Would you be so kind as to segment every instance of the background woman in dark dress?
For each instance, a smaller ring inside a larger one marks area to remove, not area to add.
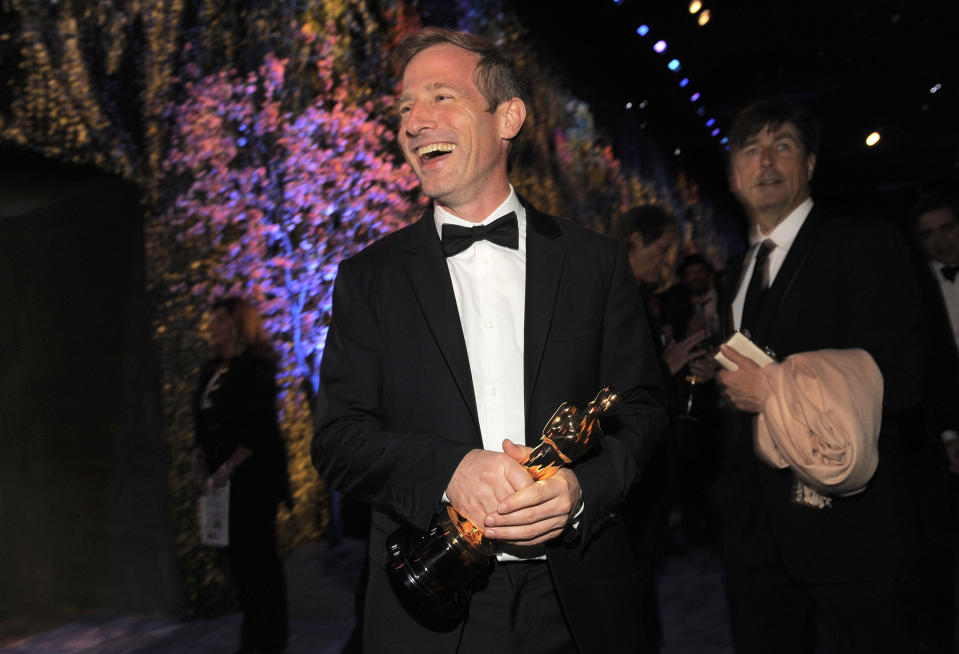
[[[276,408],[276,359],[257,311],[243,299],[232,297],[215,302],[208,326],[208,336],[213,355],[202,370],[194,402],[196,424],[197,474],[206,491],[230,481],[229,543],[228,552],[243,614],[239,654],[282,652],[287,645],[288,625],[285,577],[276,542],[276,511],[278,502],[290,500],[285,450],[278,426]]]

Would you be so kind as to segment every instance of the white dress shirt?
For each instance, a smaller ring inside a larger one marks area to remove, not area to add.
[[[434,218],[437,230],[441,235],[443,223],[470,227],[487,224],[511,211],[516,213],[519,230],[518,250],[514,250],[485,241],[476,242],[462,252],[446,258],[467,350],[484,449],[502,452],[502,440],[507,438],[520,445],[525,445],[524,370],[524,337],[526,258],[526,212],[511,185],[509,197],[481,223],[472,223],[456,217],[438,206],[434,206]]]
[[[764,234],[757,225],[752,228],[749,235],[750,249],[746,259],[749,263],[742,276],[740,285],[732,304],[733,315],[736,327],[740,328],[747,287],[751,277],[760,243],[766,239],[770,239],[775,245],[768,255],[769,267],[769,287],[772,285],[797,235],[813,207],[813,202],[811,198],[807,198],[772,230],[769,234]]]
[[[465,221],[434,205],[434,219],[438,233],[442,236],[442,224],[451,224],[469,227],[488,224],[512,211],[516,214],[518,226],[518,249],[514,250],[485,241],[478,241],[462,252],[446,258],[466,344],[484,449],[502,453],[502,441],[506,438],[521,446],[525,444],[524,345],[526,273],[526,240],[527,228],[526,211],[510,184],[510,194],[502,204],[480,223]],[[499,551],[496,556],[499,561],[530,560]],[[585,506],[582,501],[572,519],[572,528],[577,528]],[[529,558],[546,559],[544,555]],[[449,501],[444,492],[443,501]]]

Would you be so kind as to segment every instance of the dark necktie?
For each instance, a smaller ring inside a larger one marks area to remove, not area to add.
[[[486,240],[498,245],[512,249],[518,249],[518,224],[515,212],[510,212],[488,224],[471,227],[466,227],[449,224],[442,225],[442,245],[444,252],[447,257],[455,255],[465,250],[477,241]]]
[[[959,265],[952,264],[954,265],[945,265],[940,268],[940,271],[943,277],[950,282],[955,282],[956,277],[959,270]]]
[[[755,256],[755,261],[752,273],[747,289],[740,327],[745,330],[753,330],[757,321],[765,293],[768,287],[769,273],[769,266],[768,255],[776,245],[769,239],[765,239],[760,243],[759,248]]]

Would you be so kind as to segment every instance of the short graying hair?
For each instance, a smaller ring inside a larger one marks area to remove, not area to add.
[[[403,38],[391,59],[400,76],[412,58],[424,50],[436,45],[449,44],[478,54],[480,58],[474,74],[474,81],[488,104],[488,110],[491,114],[503,103],[515,97],[520,98],[525,104],[529,104],[527,84],[511,61],[493,43],[469,33],[434,27],[428,27],[417,31]]]

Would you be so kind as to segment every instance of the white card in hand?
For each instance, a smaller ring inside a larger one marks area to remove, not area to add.
[[[763,367],[774,362],[773,358],[760,348],[741,332],[737,331],[724,343],[740,354],[750,359],[760,367]],[[719,351],[715,356],[715,360],[728,370],[733,371],[738,370],[738,366]]]

